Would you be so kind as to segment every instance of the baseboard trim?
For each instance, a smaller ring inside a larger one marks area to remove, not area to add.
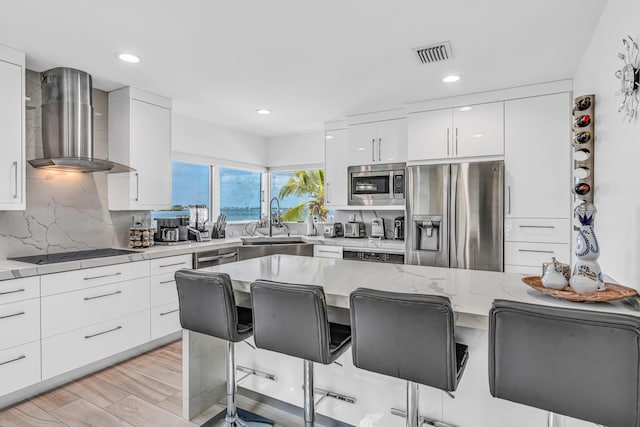
[[[294,405],[262,394],[243,387],[238,387],[238,394],[258,402],[275,408],[301,418],[304,418],[304,409]],[[320,414],[316,414],[316,419],[318,423],[325,427],[356,427],[352,425]]]

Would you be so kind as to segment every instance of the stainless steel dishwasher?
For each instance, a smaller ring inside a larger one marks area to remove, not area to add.
[[[196,269],[220,265],[233,262],[238,261],[238,247],[231,247],[229,248],[206,250],[193,253],[193,268]]]

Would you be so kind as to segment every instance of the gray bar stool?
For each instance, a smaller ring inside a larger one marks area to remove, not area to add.
[[[631,316],[583,310],[543,306],[496,299],[490,311],[489,350],[489,381],[491,394],[495,397],[550,411],[549,426],[561,425],[563,421],[559,414],[610,427],[640,427],[640,318]]]
[[[406,423],[407,427],[415,427],[421,425],[423,421],[430,421],[419,416],[418,399],[418,384],[434,387],[449,393],[455,391],[465,368],[468,357],[468,347],[455,342],[453,311],[448,297],[400,293],[358,288],[350,296],[351,323],[353,332],[352,353],[354,365],[359,368],[397,378],[407,380],[407,402]],[[398,411],[391,412],[400,415]]]
[[[231,280],[228,274],[191,270],[179,270],[175,274],[179,300],[180,320],[182,327],[189,330],[225,340],[226,346],[227,409],[205,423],[204,426],[214,425],[225,415],[225,426],[273,426],[273,421],[237,407],[236,402],[237,385],[236,378],[235,343],[240,342],[250,337],[253,333],[252,314],[251,309],[236,306]]]
[[[349,348],[351,339],[351,330],[349,326],[329,322],[324,291],[320,286],[289,284],[257,280],[251,286],[254,326],[254,339],[256,347],[304,359],[304,414],[305,426],[313,426],[315,417],[315,401],[313,379],[313,363],[331,364]]]

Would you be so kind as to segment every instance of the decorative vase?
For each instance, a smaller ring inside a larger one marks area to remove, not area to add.
[[[588,203],[584,203],[576,207],[575,214],[581,225],[576,240],[576,255],[578,259],[574,268],[570,283],[574,291],[578,293],[587,294],[605,290],[604,282],[600,266],[597,261],[599,257],[600,253],[599,245],[594,231],[593,224],[597,210],[594,205]]]

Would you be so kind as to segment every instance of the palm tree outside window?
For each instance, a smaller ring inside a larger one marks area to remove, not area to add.
[[[310,212],[318,217],[320,221],[325,222],[329,212],[324,205],[324,170],[320,169],[304,170],[289,172],[271,172],[271,195],[279,198],[283,214],[281,219],[286,222],[293,222],[306,220]]]

